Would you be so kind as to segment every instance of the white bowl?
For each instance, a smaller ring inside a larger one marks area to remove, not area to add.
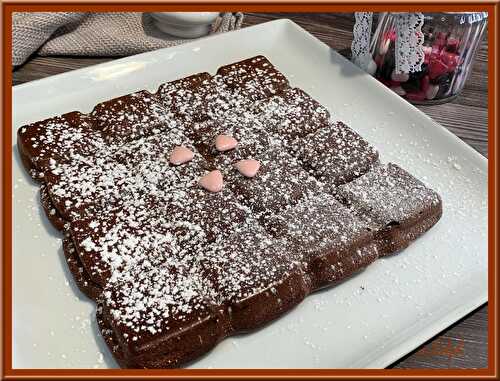
[[[155,26],[161,31],[167,34],[184,38],[195,38],[207,35],[210,31],[212,24],[220,14],[217,12],[153,12],[151,14],[155,22]]]

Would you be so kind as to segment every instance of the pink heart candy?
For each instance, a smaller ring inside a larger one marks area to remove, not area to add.
[[[241,160],[236,163],[235,166],[237,169],[243,176],[251,178],[255,176],[258,171],[260,167],[260,162],[256,160],[251,159],[247,159],[245,160]]]
[[[439,86],[437,85],[429,85],[429,86],[425,92],[425,95],[426,99],[431,100],[435,98],[439,90]]]
[[[398,73],[394,70],[391,75],[391,80],[398,82],[404,82],[408,81],[409,77],[409,74],[407,73]]]
[[[179,165],[188,162],[193,159],[194,155],[194,153],[189,149],[185,147],[181,146],[176,146],[172,151],[169,158],[170,163],[174,165]]]
[[[219,151],[225,151],[233,149],[237,146],[238,143],[236,139],[235,140],[232,136],[224,135],[218,135],[216,138],[215,143],[216,149]]]
[[[429,75],[430,79],[434,79],[441,75],[445,74],[448,70],[448,66],[445,63],[438,59],[434,59],[436,60],[431,60],[429,66]]]
[[[199,185],[205,189],[211,192],[218,192],[222,190],[223,188],[223,178],[221,172],[218,170],[214,170],[203,176],[199,181]]]

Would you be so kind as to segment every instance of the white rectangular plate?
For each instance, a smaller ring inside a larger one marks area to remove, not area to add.
[[[77,290],[65,265],[61,248],[61,235],[50,226],[39,205],[37,185],[28,177],[21,164],[17,152],[15,131],[21,125],[73,110],[89,112],[96,103],[144,88],[154,92],[161,83],[201,71],[215,72],[217,67],[262,53],[289,78],[292,85],[302,88],[330,110],[333,118],[345,121],[380,150],[382,162],[396,162],[441,194],[445,212],[437,225],[398,255],[379,260],[364,271],[339,285],[313,294],[289,313],[256,332],[226,339],[207,355],[189,365],[198,368],[333,368],[384,367],[395,361],[487,300],[487,160],[442,127],[292,22],[280,20],[199,40],[184,45],[130,57],[14,87],[13,92],[13,283],[13,368],[103,368],[117,366],[99,334],[94,320],[95,305]]]

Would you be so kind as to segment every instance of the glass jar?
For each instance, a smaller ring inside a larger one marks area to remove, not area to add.
[[[421,29],[424,37],[423,49],[425,58],[419,72],[405,73],[395,73],[395,49],[397,14],[385,13],[380,15],[376,30],[370,46],[370,52],[376,65],[375,77],[402,97],[415,104],[436,104],[446,102],[454,98],[460,93],[471,70],[475,54],[487,25],[487,12],[467,12],[465,13],[424,13],[424,22]]]

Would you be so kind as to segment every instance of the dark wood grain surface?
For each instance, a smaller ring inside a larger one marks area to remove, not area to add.
[[[487,367],[488,349],[488,310],[486,305],[481,307],[391,366],[391,368],[482,368]],[[478,53],[471,75],[461,95],[449,103],[433,106],[418,106],[421,110],[455,134],[483,155],[487,157],[488,131],[488,90],[487,86],[488,72],[488,46],[485,38]],[[344,54],[350,46],[352,38],[353,15],[344,13],[328,14],[255,14],[249,13],[245,16],[244,27],[280,18],[289,18],[327,44]],[[90,58],[78,57],[40,57],[35,54],[28,62],[13,72],[13,85],[19,84],[75,69],[108,61],[114,59],[109,57]]]

